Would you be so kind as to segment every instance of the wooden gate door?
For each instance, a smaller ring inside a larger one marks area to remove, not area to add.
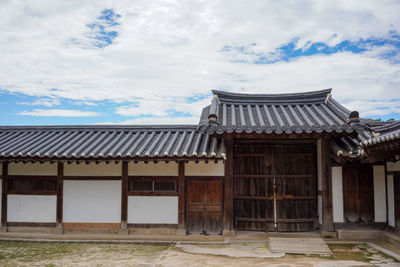
[[[222,234],[223,226],[223,197],[222,190],[223,188],[221,180],[212,180],[188,179],[186,192],[187,192],[186,212],[187,220],[187,224],[186,228],[188,233],[213,234]]]
[[[235,225],[238,230],[287,231],[302,231],[313,230],[317,219],[316,170],[315,142],[311,141],[304,144],[304,141],[293,142],[260,141],[256,142],[247,140],[243,140],[235,142],[234,153],[234,207]]]
[[[314,230],[317,223],[317,179],[316,172],[317,168],[316,163],[316,147],[312,143],[305,145],[301,144],[294,146],[282,146],[276,147],[274,157],[275,170],[276,202],[276,226],[278,231],[310,231]]]
[[[373,222],[374,218],[374,196],[373,173],[372,166],[368,165],[357,165],[353,166],[343,167],[344,202],[344,210],[346,222],[355,222],[364,223]]]
[[[394,177],[394,194],[395,200],[394,198],[395,204],[395,226],[400,229],[400,174],[395,174]]]

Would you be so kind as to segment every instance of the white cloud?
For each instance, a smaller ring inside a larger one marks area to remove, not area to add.
[[[93,117],[100,116],[100,114],[96,112],[85,111],[75,110],[52,109],[35,109],[32,111],[24,111],[19,114],[22,115],[28,116],[47,117]]]
[[[194,117],[198,117],[202,107],[208,104],[211,99],[187,104],[187,97],[210,94],[210,89],[223,89],[239,92],[269,93],[306,91],[332,87],[335,99],[349,105],[356,100],[365,105],[375,100],[384,105],[394,97],[399,104],[400,66],[380,58],[383,52],[394,48],[389,46],[361,54],[339,53],[328,56],[317,56],[305,57],[269,65],[257,65],[233,63],[230,56],[220,50],[225,46],[247,46],[255,42],[254,52],[273,56],[276,48],[298,37],[297,47],[306,47],[310,42],[325,42],[334,45],[344,40],[356,41],[362,38],[387,38],[390,31],[400,32],[400,1],[310,1],[293,2],[273,1],[161,1],[129,0],[101,1],[56,1],[43,0],[39,2],[19,1],[0,1],[0,50],[2,54],[0,65],[0,86],[3,90],[41,97],[62,98],[90,102],[107,100],[124,105],[114,111],[125,116],[154,115],[165,119],[172,116],[171,109],[178,112],[188,112]],[[91,49],[71,44],[70,40],[83,38],[88,30],[87,24],[93,23],[103,10],[109,8],[121,15],[118,28],[118,35],[113,44],[101,49]],[[380,105],[365,114],[379,113]]]

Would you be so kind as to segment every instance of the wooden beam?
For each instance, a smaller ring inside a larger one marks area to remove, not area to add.
[[[58,161],[57,166],[57,202],[56,221],[57,227],[62,227],[63,215],[63,194],[64,170],[64,166],[62,161]]]
[[[183,229],[185,228],[185,162],[183,161],[179,161],[178,166],[178,228]]]
[[[8,177],[8,162],[4,161],[2,164],[2,202],[1,209],[2,207],[1,214],[1,226],[3,227],[7,227],[7,201],[8,185],[8,181],[7,183]]]
[[[128,189],[128,161],[123,161],[122,164],[122,180],[121,185],[122,183],[121,202],[121,228],[123,231],[127,231],[127,226],[128,206],[128,193],[127,195]]]
[[[224,191],[224,231],[233,231],[233,138],[230,134],[225,136],[226,150],[225,172]]]
[[[331,164],[331,160],[329,144],[329,140],[326,138],[321,138],[321,170],[322,178],[321,176],[322,188],[322,231],[327,232],[334,231],[333,218],[332,190],[332,181]]]

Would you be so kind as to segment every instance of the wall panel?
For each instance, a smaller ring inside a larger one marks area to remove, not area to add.
[[[154,162],[150,162],[146,164],[141,161],[137,163],[131,162],[129,162],[128,169],[128,174],[134,176],[178,176],[178,163],[174,162],[171,162],[167,163],[163,161],[161,161],[156,164]]]
[[[400,171],[400,161],[395,161],[397,162],[387,162],[387,170],[388,172],[393,171]]]
[[[344,218],[343,199],[343,182],[342,171],[342,167],[332,167],[332,191],[333,213],[333,221],[336,222],[344,222]]]
[[[23,163],[9,163],[9,175],[38,175],[53,176],[57,175],[57,164],[54,163],[52,164],[48,162],[42,163],[42,164],[37,162],[33,163],[29,162],[25,164]]]
[[[178,224],[178,197],[156,196],[128,196],[128,223],[135,224],[147,223],[152,224]]]
[[[373,166],[374,188],[374,198],[375,218],[375,222],[386,222],[386,200],[385,179],[385,169],[383,165],[375,165]]]
[[[70,164],[64,164],[64,176],[121,176],[122,174],[122,164],[120,163],[116,164],[113,162],[107,164],[104,162],[97,164],[93,162],[94,163],[87,164],[83,163],[79,164],[74,163]]]
[[[52,223],[56,222],[56,196],[25,195],[8,195],[7,216],[7,222],[35,222]]]
[[[224,176],[225,168],[223,161],[219,160],[217,164],[214,161],[210,161],[206,164],[203,160],[198,163],[191,161],[185,164],[185,175],[188,176]]]
[[[64,180],[63,205],[63,222],[90,223],[120,223],[121,219],[121,181],[80,181]]]

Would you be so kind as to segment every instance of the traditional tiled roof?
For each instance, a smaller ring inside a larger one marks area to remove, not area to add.
[[[366,140],[364,140],[359,144],[363,147],[366,147],[378,144],[395,140],[400,139],[400,121],[396,121],[392,122],[387,122],[382,125],[373,128],[373,129],[376,134],[370,138]]]
[[[218,91],[213,91],[214,97],[211,104],[203,110],[203,112],[200,123],[203,129],[210,133],[240,133],[244,132],[249,133],[274,133],[278,134],[285,133],[310,133],[314,132],[318,133],[325,132],[350,133],[358,128],[358,124],[348,123],[350,111],[331,98],[331,89],[304,93],[284,94],[243,94],[229,93]]]
[[[225,156],[223,142],[217,138],[212,138],[206,134],[197,132],[197,125],[173,126],[159,125],[161,126],[57,126],[27,127],[0,127],[0,158],[50,158],[65,159],[87,159],[148,158],[190,157],[199,158],[221,158]]]
[[[375,145],[383,144],[387,142],[396,140],[400,140],[400,121],[388,122],[376,122],[369,120],[362,120],[362,124],[366,126],[363,131],[359,131],[357,136],[358,137],[354,138],[347,136],[331,139],[331,147],[334,153],[338,156],[354,158],[366,156],[365,149]]]

